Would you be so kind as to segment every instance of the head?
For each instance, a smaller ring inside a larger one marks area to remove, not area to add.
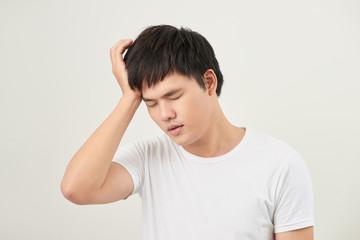
[[[190,78],[193,77],[201,88],[206,89],[203,77],[205,70],[212,69],[216,75],[218,84],[216,90],[217,96],[220,96],[223,78],[219,65],[212,47],[209,43],[202,35],[187,28],[182,28],[178,29],[172,26],[166,25],[159,25],[146,28],[136,39],[130,47],[124,57],[128,73],[130,87],[138,89],[141,91],[144,83],[149,87],[153,86],[164,79],[166,76],[176,72]]]
[[[200,139],[210,126],[218,96],[220,96],[223,79],[214,51],[208,41],[200,34],[185,28],[178,29],[167,25],[151,26],[143,31],[129,48],[124,57],[125,64],[128,72],[129,84],[131,88],[140,90],[142,97],[148,108],[149,114],[162,130],[168,134],[174,141],[181,145],[188,145]]]

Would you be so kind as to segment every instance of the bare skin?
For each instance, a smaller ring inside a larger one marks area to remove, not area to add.
[[[96,130],[72,158],[65,172],[61,185],[61,191],[67,199],[77,204],[87,204],[108,203],[127,198],[133,190],[133,184],[131,176],[122,165],[111,162],[123,136],[142,99],[141,91],[131,89],[128,83],[128,78],[124,61],[122,55],[127,48],[132,44],[132,39],[118,41],[110,50],[112,66],[112,71],[122,91],[123,95],[115,109],[110,115]],[[183,147],[189,152],[202,157],[210,157],[222,155],[234,148],[241,140],[245,134],[245,130],[232,125],[228,122],[220,108],[216,94],[217,79],[213,70],[209,69],[204,74],[207,88],[206,92],[192,79],[184,80],[182,75],[176,74],[174,81],[174,76],[168,76],[152,88],[143,89],[143,95],[150,95],[156,97],[175,83],[183,86],[186,80],[187,86],[183,99],[187,100],[185,105],[175,101],[169,106],[170,100],[159,101],[160,108],[148,108],[150,115],[163,131],[167,132],[165,128],[170,121],[175,121],[186,111],[185,124],[182,136],[186,141],[178,141],[179,137],[172,139]],[[191,126],[191,119],[202,119]],[[188,109],[194,109],[194,103],[201,103],[191,113]]]
[[[314,238],[314,227],[312,226],[310,227],[308,227],[291,231],[278,233],[275,234],[275,240],[313,240]]]
[[[141,95],[139,91],[134,91],[129,87],[127,74],[122,55],[127,48],[132,44],[132,40],[121,40],[112,47],[110,51],[112,66],[112,70],[123,93],[122,97],[114,110],[89,138],[72,158],[66,169],[61,185],[61,190],[64,196],[69,200],[77,204],[92,204],[113,202],[127,197],[133,191],[133,182],[128,172],[119,164],[112,162],[113,157],[120,142],[133,116],[141,103]]]
[[[204,72],[204,80],[206,84],[206,90],[202,89],[198,84],[195,79],[187,77],[177,73],[167,76],[164,80],[149,88],[144,84],[142,92],[143,97],[148,107],[148,111],[154,122],[178,144],[183,146],[185,150],[195,155],[202,157],[214,157],[222,155],[232,150],[242,139],[245,133],[245,129],[234,126],[227,119],[221,109],[216,93],[217,83],[217,76],[211,68]],[[182,125],[181,133],[175,135],[171,134],[167,131],[168,127],[174,125]],[[176,92],[169,96],[168,93]]]
[[[185,150],[193,154],[204,157],[213,157],[227,153],[237,145],[244,137],[245,129],[234,126],[227,120],[222,111],[216,95],[217,78],[211,69],[206,71],[204,75],[207,88],[205,92],[192,82],[184,82],[179,75],[168,76],[153,88],[143,90],[143,95],[137,90],[133,91],[129,86],[125,64],[122,55],[127,48],[132,44],[132,39],[121,40],[112,47],[110,51],[112,66],[112,71],[121,89],[123,94],[119,102],[113,111],[75,154],[68,165],[61,183],[61,191],[66,198],[75,204],[98,204],[114,202],[128,197],[133,190],[134,186],[130,175],[124,167],[112,161],[116,151],[127,128],[141,102],[143,97],[151,100],[147,102],[148,110],[151,117],[165,133],[169,134],[168,128],[173,123],[184,125],[180,134],[174,135],[169,135],[174,141],[183,146]],[[276,240],[313,239],[313,227],[275,234]],[[164,95],[173,89],[179,89],[181,85],[180,100],[172,100],[173,96],[163,98]],[[192,124],[198,119],[208,119],[207,121],[201,120],[196,124]],[[158,107],[149,107],[148,102],[154,105]],[[194,108],[194,103],[202,105]]]

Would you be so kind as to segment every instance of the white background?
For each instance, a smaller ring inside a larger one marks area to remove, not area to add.
[[[72,1],[68,0],[50,1],[0,0],[0,102],[1,106],[0,143],[0,239],[88,239],[141,239],[141,198],[137,195],[112,204],[79,206],[67,201],[61,194],[60,183],[67,165],[73,155],[113,110],[121,97],[121,91],[111,71],[110,48],[121,38],[135,38],[147,25],[168,24],[188,27],[204,35],[213,46],[225,79],[220,101],[224,111],[232,123],[272,135],[290,144],[301,153],[307,165],[313,181],[315,204],[315,238],[319,240],[357,239],[360,235],[359,221],[360,215],[360,145],[360,2],[355,0],[255,1],[119,1]],[[161,134],[160,129],[152,122],[142,102],[123,139],[122,144],[138,138]]]

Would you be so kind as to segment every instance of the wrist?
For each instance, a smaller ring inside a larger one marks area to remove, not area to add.
[[[142,98],[134,93],[126,93],[126,94],[124,93],[120,100],[121,101],[128,103],[129,103],[133,104],[138,105],[140,104],[142,99],[140,99]]]

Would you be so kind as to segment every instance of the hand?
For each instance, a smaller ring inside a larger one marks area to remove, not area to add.
[[[128,80],[128,76],[125,63],[122,55],[125,51],[134,42],[130,39],[123,39],[125,40],[121,40],[114,45],[110,50],[110,54],[112,65],[112,71],[115,76],[124,96],[126,96],[130,95],[134,97],[142,99],[141,98],[141,92],[138,90],[132,90],[129,85]]]

